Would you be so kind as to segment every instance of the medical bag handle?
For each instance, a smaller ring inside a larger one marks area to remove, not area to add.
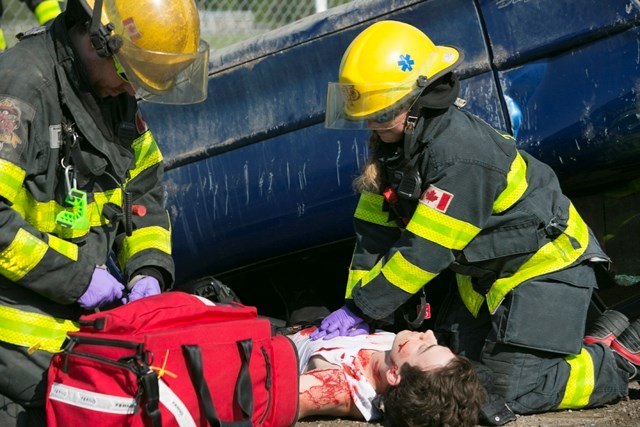
[[[252,350],[252,339],[237,341],[241,359],[241,366],[235,386],[235,400],[237,401],[242,413],[245,418],[243,420],[231,422],[225,422],[220,420],[215,409],[208,386],[204,378],[202,357],[199,345],[184,345],[182,346],[185,357],[187,360],[187,367],[198,398],[204,409],[205,415],[211,427],[253,427],[251,418],[253,411],[253,395],[252,384],[249,371],[249,362]]]

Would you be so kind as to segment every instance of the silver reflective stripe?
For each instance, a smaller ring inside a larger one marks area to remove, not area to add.
[[[159,386],[159,398],[160,402],[174,416],[178,426],[181,427],[196,427],[196,423],[189,412],[186,406],[182,401],[169,387],[161,378],[158,380]]]
[[[59,383],[53,383],[49,396],[50,400],[55,400],[60,402],[98,412],[127,415],[135,414],[136,409],[136,402],[134,398],[129,398],[116,396],[84,390]],[[162,379],[159,379],[159,398],[160,402],[174,417],[178,427],[196,427],[196,423],[183,402],[168,386]]]
[[[93,392],[73,387],[58,383],[53,383],[49,396],[50,399],[74,406],[100,412],[116,414],[134,414],[136,409],[136,402],[134,398],[128,398]]]

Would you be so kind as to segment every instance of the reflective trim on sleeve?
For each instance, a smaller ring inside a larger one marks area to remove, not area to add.
[[[354,215],[355,218],[364,221],[388,227],[396,227],[398,226],[395,221],[389,219],[389,213],[383,211],[384,198],[382,195],[366,192],[361,194]]]
[[[350,268],[349,272],[346,290],[345,294],[345,298],[349,299],[352,298],[352,291],[356,284],[367,274],[367,270],[351,270]]]
[[[133,180],[137,176],[145,170],[159,163],[164,159],[159,148],[151,132],[148,131],[143,134],[133,141],[132,145],[135,155],[135,167],[129,171],[130,176],[127,181]]]
[[[526,163],[520,153],[516,152],[516,156],[511,165],[510,170],[507,176],[507,186],[497,198],[494,202],[493,207],[493,213],[501,213],[513,206],[522,196],[528,188],[528,184],[526,180],[527,167]]]
[[[492,286],[487,295],[487,301],[490,312],[493,314],[504,298],[510,291],[518,285],[532,278],[560,270],[567,267],[576,261],[585,251],[589,242],[589,234],[587,226],[572,204],[569,204],[568,226],[564,233],[542,247],[511,276],[498,279]],[[577,242],[579,247],[575,249],[572,238]]]
[[[13,204],[22,190],[22,187],[26,174],[25,170],[6,160],[0,158],[0,195]]]
[[[39,25],[44,25],[56,17],[61,13],[61,9],[59,4],[59,0],[44,0],[35,7],[34,12],[33,12],[38,21]]]
[[[563,398],[557,409],[574,409],[583,408],[588,405],[590,397],[594,389],[595,383],[594,367],[592,357],[586,349],[582,348],[580,355],[570,355],[565,357],[565,361],[570,365],[570,373]]]
[[[453,218],[427,206],[419,202],[416,210],[407,226],[407,230],[424,239],[435,243],[449,249],[461,250],[481,231],[478,227],[466,222]]]
[[[379,260],[370,270],[365,273],[361,279],[361,286],[363,287],[365,286],[379,275],[382,269],[382,260]]]
[[[424,285],[434,278],[437,274],[426,271],[408,261],[400,252],[396,252],[382,268],[381,272],[390,283],[408,293],[413,294],[417,293]]]
[[[471,277],[466,275],[456,274],[456,280],[459,293],[464,304],[468,311],[476,318],[477,318],[481,307],[485,300],[484,296],[474,290]]]
[[[128,260],[139,252],[150,249],[156,249],[170,255],[171,253],[171,231],[158,226],[152,226],[134,230],[131,236],[126,237],[123,241],[122,247],[118,255],[119,262],[122,267],[126,266]]]
[[[47,244],[23,229],[19,229],[13,240],[0,254],[0,274],[14,282],[18,281],[33,269],[42,259],[48,249]]]
[[[78,324],[69,320],[56,318],[42,314],[24,311],[14,308],[0,305],[0,341],[15,345],[29,348],[30,351],[41,350],[52,352],[56,352],[60,351],[61,347],[69,332],[74,332],[79,330]]]
[[[53,235],[49,234],[49,247],[61,254],[74,261],[78,261],[78,246],[75,244],[59,238]]]

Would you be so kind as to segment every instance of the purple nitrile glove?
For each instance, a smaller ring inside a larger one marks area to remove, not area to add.
[[[320,326],[310,335],[310,339],[315,340],[322,338],[325,340],[338,336],[353,336],[365,334],[369,332],[369,325],[345,306],[344,306],[330,314],[322,321]]]
[[[160,285],[158,280],[151,276],[136,276],[129,282],[130,292],[127,298],[123,299],[123,303],[132,302],[148,296],[157,295],[161,293]]]
[[[89,310],[114,302],[121,298],[123,294],[124,286],[114,277],[110,274],[104,266],[97,266],[94,270],[88,287],[82,296],[78,300],[78,304],[83,308]]]

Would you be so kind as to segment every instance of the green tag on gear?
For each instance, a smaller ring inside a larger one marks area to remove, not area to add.
[[[78,230],[89,229],[89,221],[87,215],[87,196],[86,192],[76,189],[72,189],[66,199],[66,203],[72,206],[72,210],[66,210],[59,213],[56,217],[56,223],[64,227]]]

